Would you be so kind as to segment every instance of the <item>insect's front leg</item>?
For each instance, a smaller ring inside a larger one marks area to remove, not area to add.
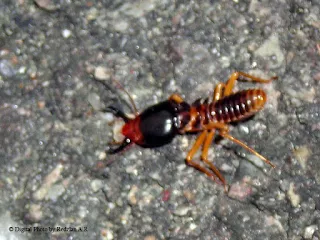
[[[173,101],[180,104],[180,103],[184,102],[184,100],[180,95],[176,94],[172,94],[169,98],[169,100]]]
[[[213,97],[213,102],[215,102],[222,98],[223,98],[223,91],[225,87],[225,84],[223,83],[218,83],[215,88],[214,90]]]

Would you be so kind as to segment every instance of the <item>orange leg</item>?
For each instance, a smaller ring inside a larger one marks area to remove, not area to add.
[[[228,132],[229,130],[228,126],[226,125],[228,124],[217,122],[212,122],[208,124],[203,127],[207,130],[218,129],[221,131],[225,131]]]
[[[241,141],[228,134],[227,132],[221,131],[220,134],[223,137],[228,139],[241,146],[250,152],[255,155],[268,164],[273,168],[275,168],[275,165],[270,162],[270,161],[260,154],[253,149],[248,146]]]
[[[227,185],[225,180],[223,176],[220,172],[208,159],[208,153],[209,147],[213,139],[215,132],[214,130],[210,130],[208,134],[203,145],[202,153],[201,158],[210,168],[214,173],[220,180],[223,183],[224,187],[226,193],[227,191]]]
[[[222,98],[223,96],[223,89],[225,88],[225,84],[224,83],[221,83],[217,84],[214,90],[213,98],[213,102],[215,102]]]
[[[277,79],[277,77],[273,77],[270,79],[268,79],[268,80],[253,76],[249,74],[242,72],[235,72],[233,73],[232,73],[229,79],[226,84],[224,91],[224,95],[222,96],[227,96],[231,94],[232,92],[232,90],[235,84],[235,81],[239,79],[240,76],[244,77],[254,82],[263,83],[268,83],[276,79]]]
[[[216,181],[216,176],[218,177],[223,184],[226,192],[227,192],[227,187],[226,182],[224,178],[220,172],[208,159],[208,150],[214,136],[214,131],[209,131],[205,130],[200,134],[191,150],[189,152],[186,158],[187,164],[206,174],[209,177]],[[192,159],[195,154],[201,146],[203,144],[203,148],[201,158],[206,165],[212,170],[210,171],[205,167],[204,167],[197,163],[192,161]]]
[[[223,176],[220,172],[208,159],[208,151],[211,143],[213,139],[215,133],[215,129],[219,129],[221,136],[227,138],[243,147],[260,158],[267,163],[273,167],[275,167],[271,162],[251,148],[239,140],[235,138],[228,134],[229,128],[225,123],[213,122],[206,125],[204,130],[198,137],[196,141],[191,149],[187,155],[186,160],[187,164],[195,168],[204,173],[209,177],[216,181],[216,175],[224,185],[225,190],[227,193],[227,185],[225,180]],[[241,76],[245,77],[253,81],[263,83],[267,83],[277,78],[275,77],[269,80],[262,79],[242,72],[234,72],[231,76],[227,83],[228,84],[220,83],[215,87],[213,97],[213,102],[215,102],[222,98],[231,94],[236,80]],[[192,159],[195,154],[199,149],[203,145],[201,157],[202,160],[209,168],[204,167],[197,163],[192,161]],[[169,99],[179,103],[183,102],[183,98],[176,94],[172,94]]]
[[[229,130],[227,125],[222,123],[216,122],[217,123],[213,122],[214,123],[209,123],[206,127],[207,130],[215,129],[219,129],[220,131],[219,135],[220,134],[223,137],[228,139],[241,146],[250,152],[255,155],[268,164],[272,167],[275,168],[275,165],[270,162],[270,161],[260,154],[251,148],[241,141],[228,134]]]
[[[192,159],[195,154],[203,143],[205,142],[207,135],[208,132],[207,131],[203,131],[199,136],[196,141],[195,143],[189,152],[186,158],[186,161],[189,166],[191,166],[204,173],[210,178],[212,178],[215,182],[216,180],[216,176],[210,171],[205,167],[204,167],[197,163],[192,161]],[[212,171],[215,172],[213,169],[217,170],[219,172],[214,166],[213,167]],[[220,178],[218,175],[217,176]]]
[[[199,142],[202,141],[202,143],[197,145],[197,141],[194,146],[189,153],[187,158],[190,157],[192,158],[196,151],[197,151],[201,144],[203,144],[203,147],[201,157],[202,161],[207,164],[207,165],[211,170],[220,180],[224,185],[225,191],[227,191],[226,184],[226,182],[224,178],[220,172],[208,159],[208,151],[211,143],[213,139],[215,132],[213,128],[212,130],[208,131],[205,130],[198,138]],[[225,84],[224,83],[220,83],[215,87],[213,95],[213,102],[215,102],[219,100],[222,96],[223,90],[225,86]],[[207,169],[204,169],[207,171],[203,171],[201,172],[205,172],[208,176],[212,176],[210,172],[209,175],[208,174]],[[199,138],[206,133],[205,139]]]
[[[175,102],[180,103],[184,102],[183,98],[179,95],[177,94],[172,94],[169,98],[169,100],[171,100]]]

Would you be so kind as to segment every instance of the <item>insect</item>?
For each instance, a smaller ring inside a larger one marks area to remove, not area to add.
[[[221,137],[226,138],[241,146],[274,168],[276,166],[263,156],[239,140],[229,134],[229,128],[228,124],[238,122],[251,116],[262,109],[267,99],[266,93],[261,89],[249,89],[236,92],[232,91],[236,81],[241,79],[259,83],[268,83],[278,78],[274,77],[268,80],[259,78],[243,72],[234,72],[230,77],[226,83],[221,83],[217,84],[214,90],[212,101],[208,99],[198,99],[189,105],[180,95],[176,94],[171,95],[169,99],[149,107],[139,114],[129,93],[127,93],[135,109],[135,118],[130,118],[120,110],[110,105],[105,111],[111,112],[116,116],[123,119],[125,122],[121,130],[124,139],[118,147],[108,149],[106,153],[113,154],[122,150],[132,143],[148,148],[158,147],[170,143],[177,134],[194,133],[201,132],[193,146],[186,156],[186,163],[191,166],[204,173],[210,178],[216,181],[218,177],[226,189],[226,180],[217,168],[208,159],[208,150],[217,130]],[[200,147],[202,147],[201,159],[204,164],[193,161],[193,157]]]

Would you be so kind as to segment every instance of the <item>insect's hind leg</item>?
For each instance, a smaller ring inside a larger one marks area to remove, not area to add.
[[[243,72],[235,72],[233,73],[232,73],[225,86],[223,96],[227,96],[230,95],[235,84],[235,81],[239,79],[240,76],[244,77],[247,79],[253,81],[251,82],[265,83],[269,83],[272,81],[277,79],[277,77],[276,76],[269,79],[263,79]]]
[[[275,165],[272,163],[270,161],[260,154],[253,149],[251,148],[241,141],[232,136],[228,133],[229,131],[229,129],[227,125],[223,123],[216,122],[212,122],[207,125],[206,126],[207,131],[214,129],[218,129],[219,131],[220,136],[221,136],[224,138],[226,138],[237,144],[241,146],[258,157],[262,160],[268,164],[272,167],[275,168]]]
[[[256,151],[248,146],[246,144],[239,140],[235,138],[226,132],[221,130],[220,135],[223,137],[228,139],[244,148],[250,152],[255,155],[268,164],[273,168],[276,166],[267,159]]]

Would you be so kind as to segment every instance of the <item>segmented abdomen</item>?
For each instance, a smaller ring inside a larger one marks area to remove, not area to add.
[[[262,109],[267,99],[266,94],[263,90],[259,89],[248,89],[250,90],[245,90],[232,94],[217,101],[216,102],[208,103],[208,99],[203,100],[199,99],[192,104],[189,112],[184,112],[179,114],[179,119],[181,123],[183,123],[179,131],[182,133],[202,130],[204,126],[212,122],[216,122],[227,123],[240,121],[253,115],[258,111]]]
[[[239,121],[246,118],[251,116],[258,111],[262,109],[266,101],[266,94],[263,90],[259,89],[250,89],[248,90],[241,91],[223,98],[215,102],[209,104],[207,110],[210,112],[206,114],[210,121],[216,121],[226,123],[232,122]]]

